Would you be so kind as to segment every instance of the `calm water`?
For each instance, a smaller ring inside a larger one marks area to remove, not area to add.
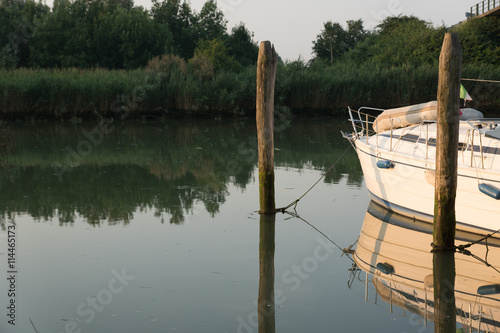
[[[347,248],[358,239],[369,201],[355,152],[351,149],[329,174],[295,208],[302,219],[285,214],[278,214],[273,228],[267,230],[258,213],[258,187],[255,125],[253,121],[214,120],[210,121],[171,121],[164,123],[114,123],[75,125],[62,124],[4,125],[2,133],[2,163],[0,167],[0,259],[3,276],[0,285],[0,332],[36,332],[75,332],[257,332],[259,283],[275,290],[275,316],[261,315],[262,325],[278,332],[433,332],[432,322],[427,329],[422,320],[405,310],[394,307],[392,315],[388,304],[381,300],[365,302],[364,285],[360,277],[348,285],[352,260],[338,248]],[[311,119],[277,120],[275,144],[277,207],[285,206],[303,194],[337,159],[349,145],[340,135],[339,129],[349,129],[343,119]],[[274,274],[259,272],[259,240],[261,248],[261,262],[274,267]],[[9,305],[15,303],[15,326],[9,324]],[[14,259],[8,246],[11,242],[15,247]]]

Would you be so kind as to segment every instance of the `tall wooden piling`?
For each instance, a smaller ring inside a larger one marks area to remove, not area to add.
[[[438,102],[437,136],[436,157],[435,200],[433,238],[434,245],[438,248],[453,248],[455,239],[455,203],[457,180],[458,140],[460,98],[460,88],[462,53],[460,43],[456,34],[446,33],[444,39],[439,61]]]
[[[277,63],[277,56],[274,48],[268,40],[260,43],[257,66],[257,83],[256,106],[256,114],[258,145],[259,171],[259,188],[260,214],[275,214],[274,165],[274,141],[273,137],[274,127],[274,91]]]
[[[443,44],[439,60],[438,103],[436,160],[435,198],[433,236],[434,252],[433,257],[435,333],[456,331],[455,300],[454,290],[455,286],[455,266],[454,251],[456,219],[455,212],[455,204],[457,180],[459,112],[460,104],[460,89],[462,50],[457,35],[448,33],[444,37]]]
[[[443,45],[439,59],[438,104],[436,161],[436,175],[434,213],[434,245],[439,248],[452,248],[455,244],[455,200],[457,185],[458,136],[460,100],[460,78],[462,74],[462,50],[456,34],[447,33],[444,38]]]

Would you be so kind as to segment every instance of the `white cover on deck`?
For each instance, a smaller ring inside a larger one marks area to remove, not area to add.
[[[431,101],[429,102],[392,109],[388,109],[381,113],[376,119],[373,124],[373,129],[378,133],[386,131],[391,129],[391,119],[392,121],[392,128],[394,129],[411,125],[418,124],[424,121],[433,121],[437,120],[437,101]],[[483,114],[479,111],[471,108],[461,109],[460,120],[474,119],[483,118]]]
[[[479,111],[472,108],[463,108],[465,109],[461,109],[462,115],[461,113],[460,120],[476,119],[480,119],[484,117],[482,112]]]
[[[426,120],[432,121],[437,119],[437,101],[433,101],[424,103],[386,110],[377,117],[373,124],[373,129],[378,133],[386,131],[391,129],[391,125],[393,129],[394,129],[420,123]]]

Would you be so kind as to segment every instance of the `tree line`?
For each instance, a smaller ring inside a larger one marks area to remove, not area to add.
[[[253,35],[242,22],[227,32],[227,21],[215,0],[207,0],[199,13],[193,10],[188,2],[179,0],[154,0],[150,11],[136,5],[130,0],[55,0],[52,9],[40,1],[30,0],[0,0],[0,68],[12,69],[20,67],[43,68],[62,68],[73,67],[82,68],[131,69],[144,67],[150,59],[166,54],[173,54],[187,60],[202,57],[227,68],[235,68],[255,63],[257,58],[258,47],[252,39]]]
[[[182,0],[153,0],[150,10],[134,5],[133,0],[54,0],[52,9],[40,0],[0,0],[0,68],[83,68],[130,69],[145,67],[150,59],[168,54],[196,63],[209,62],[216,70],[220,68],[233,70],[257,63],[258,47],[250,30],[242,22],[228,31],[227,21],[215,0],[207,0],[199,12],[194,11],[189,2]],[[414,16],[395,16],[386,18],[372,31],[366,30],[362,20],[348,20],[345,29],[340,23],[328,21],[312,43],[312,59],[308,65],[316,64],[329,65],[340,62],[369,63],[386,66],[433,64],[438,61],[444,32],[453,31],[459,35],[464,52],[464,63],[500,65],[500,20],[496,18],[472,19],[449,28],[442,26],[435,26]]]
[[[255,76],[258,47],[251,33],[242,22],[228,31],[227,21],[215,0],[208,0],[199,12],[194,11],[186,0],[154,0],[150,10],[135,6],[130,0],[56,0],[52,8],[34,0],[0,0],[0,119],[85,119],[117,116],[114,111],[126,105],[132,117],[174,117],[251,116],[255,111]],[[276,83],[276,109],[286,113],[330,113],[350,107],[369,106],[387,108],[429,101],[436,98],[438,63],[444,33],[451,30],[458,33],[463,49],[463,77],[496,80],[500,80],[500,19],[492,18],[471,19],[450,28],[435,26],[413,16],[386,17],[373,31],[366,30],[361,20],[348,21],[345,26],[331,21],[325,22],[323,28],[312,42],[312,60],[279,61]],[[470,82],[463,84],[474,99],[470,106],[495,116],[500,105],[500,91],[497,84]],[[133,98],[133,103],[127,103],[127,98]]]
[[[469,64],[500,65],[500,20],[495,17],[487,17],[479,19],[471,19],[448,28],[442,25],[435,27],[430,23],[413,16],[395,16],[384,19],[373,31],[368,31],[364,28],[362,20],[354,20],[348,21],[344,29],[341,24],[330,21],[326,22],[313,44],[313,62],[333,64],[341,62],[370,63],[377,65],[394,66],[402,66],[406,65],[417,66],[424,64],[436,64],[439,58],[444,34],[449,31],[456,32],[460,39],[463,50],[463,62]]]

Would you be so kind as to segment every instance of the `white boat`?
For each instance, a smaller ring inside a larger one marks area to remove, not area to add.
[[[434,316],[433,265],[433,255],[430,251],[432,239],[432,225],[391,212],[371,201],[367,211],[353,257],[355,263],[348,284],[352,289],[355,281],[362,281],[366,282],[365,301],[369,298],[368,282],[371,280],[378,296],[391,305],[391,310],[393,305],[412,312],[427,320],[433,321]],[[498,332],[500,328],[500,239],[481,240],[479,234],[457,231],[456,245],[463,246],[473,242],[478,242],[466,249],[475,256],[455,253],[455,295],[457,322],[481,332]],[[366,279],[361,275],[359,270],[366,272]],[[414,317],[413,322],[419,321]]]
[[[434,197],[436,141],[436,129],[437,101],[402,108],[385,110],[363,107],[356,111],[349,109],[350,118],[355,132],[342,134],[350,140],[357,152],[371,199],[395,212],[432,223],[434,208]],[[479,227],[487,231],[495,231],[500,229],[500,128],[500,119],[478,118],[483,115],[478,111],[471,109],[463,109],[459,129],[459,147],[456,209],[457,229],[466,230]],[[373,113],[379,113],[377,117],[373,118]]]

